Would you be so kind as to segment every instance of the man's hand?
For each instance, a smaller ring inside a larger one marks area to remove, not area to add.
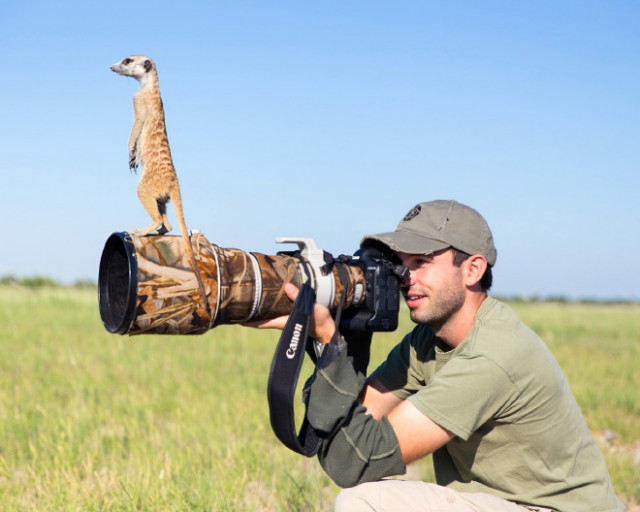
[[[313,313],[309,328],[309,336],[315,338],[322,344],[329,343],[336,329],[335,323],[328,308],[322,305],[315,303]],[[270,319],[245,322],[241,325],[261,329],[284,329],[289,316],[283,316]],[[290,282],[284,285],[284,290],[290,300],[295,301],[300,290]]]

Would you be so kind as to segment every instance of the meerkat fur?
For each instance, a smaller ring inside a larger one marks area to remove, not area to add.
[[[204,303],[210,315],[210,310],[205,289],[193,251],[185,221],[177,175],[173,164],[166,130],[164,110],[160,93],[156,66],[151,58],[134,54],[109,67],[112,71],[120,75],[135,78],[141,85],[133,97],[134,113],[134,120],[128,144],[130,170],[135,172],[141,164],[142,172],[137,189],[139,200],[152,219],[152,224],[145,228],[132,230],[131,233],[140,236],[169,233],[172,228],[167,218],[166,203],[171,200],[174,206],[185,248],[198,282]]]

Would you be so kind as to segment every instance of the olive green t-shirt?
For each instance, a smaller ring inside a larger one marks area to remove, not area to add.
[[[624,510],[614,493],[603,456],[589,431],[562,371],[552,354],[538,336],[521,322],[509,306],[488,297],[478,310],[471,330],[461,344],[453,350],[445,351],[428,326],[420,324],[394,348],[386,361],[373,374],[385,387],[401,398],[410,400],[421,412],[456,436],[446,446],[435,452],[433,457],[437,482],[463,492],[486,492],[517,503],[554,509],[560,512],[606,512]]]

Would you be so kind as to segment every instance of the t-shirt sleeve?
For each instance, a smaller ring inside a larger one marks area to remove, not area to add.
[[[483,356],[465,356],[451,359],[431,378],[427,385],[408,398],[422,413],[463,440],[468,440],[472,433],[491,419],[499,418],[517,395],[517,390],[508,375],[494,362]]]
[[[420,389],[425,386],[424,376],[420,374],[418,365],[416,359],[416,351],[412,347],[412,340],[415,335],[415,331],[406,335],[402,341],[392,349],[387,358],[370,376],[376,379],[395,395],[402,399],[406,399]]]

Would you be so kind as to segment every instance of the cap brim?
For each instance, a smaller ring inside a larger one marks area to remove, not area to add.
[[[361,242],[361,247],[368,241],[376,241],[384,244],[395,251],[410,254],[429,254],[452,246],[447,243],[420,236],[415,233],[400,231],[394,231],[394,232],[371,235],[364,237]]]

